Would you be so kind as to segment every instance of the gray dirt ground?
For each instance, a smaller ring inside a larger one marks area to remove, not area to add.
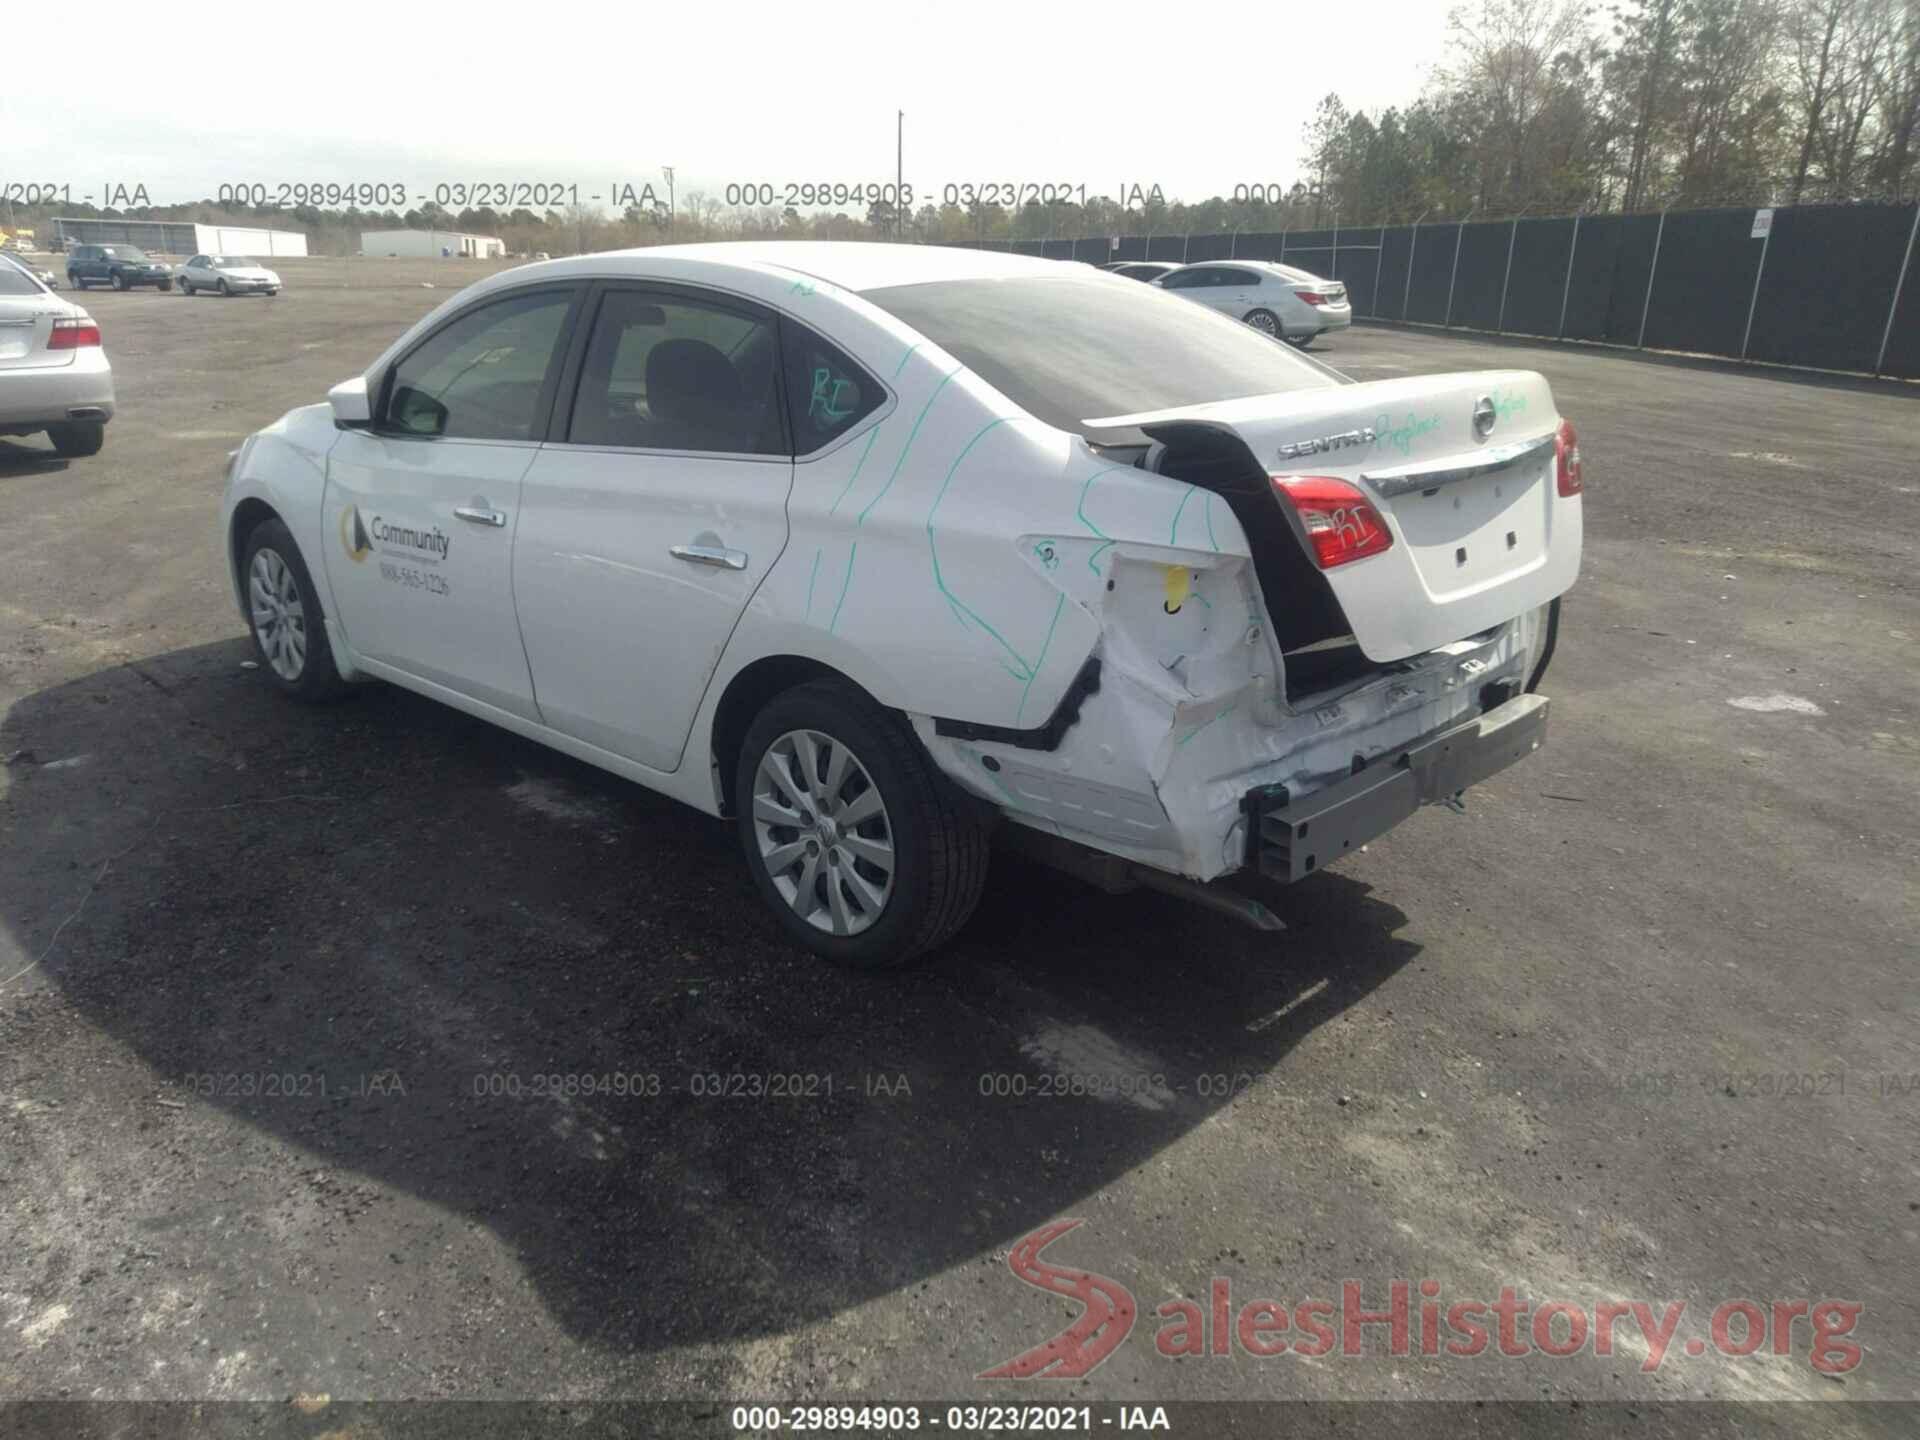
[[[276,300],[94,293],[122,403],[101,457],[61,464],[39,440],[0,442],[0,806],[0,1398],[613,1397],[1196,1399],[1220,1397],[1622,1399],[1912,1399],[1920,1389],[1920,1049],[1914,1004],[1920,395],[1859,384],[1409,331],[1359,330],[1320,349],[1357,378],[1495,366],[1539,368],[1579,427],[1589,475],[1585,572],[1566,606],[1549,747],[1472,795],[1464,817],[1435,810],[1277,902],[1291,930],[1260,936],[1148,892],[1113,900],[1008,858],[961,941],[921,969],[879,980],[835,973],[786,946],[753,895],[725,827],[431,703],[380,687],[324,711],[287,705],[253,672],[214,532],[224,453],[250,429],[322,394],[477,269],[425,262],[307,261]],[[1611,1358],[1393,1357],[1165,1359],[1154,1349],[1163,1301],[1206,1298],[1217,1274],[1244,1300],[1334,1298],[1351,1278],[1378,1307],[1391,1281],[1434,1279],[1454,1299],[1686,1300],[1672,1354],[1650,1375],[1629,1340]],[[1007,1273],[1010,1244],[1062,1216],[1086,1222],[1046,1255],[1125,1283],[1143,1312],[1132,1338],[1084,1382],[976,1380],[1079,1313]],[[1722,1300],[1859,1301],[1860,1365],[1840,1379],[1815,1372],[1804,1320],[1787,1355],[1684,1354]],[[493,1076],[657,1076],[658,1095],[479,1096]],[[832,1075],[831,1096],[700,1099],[694,1075]],[[1168,1093],[1042,1096],[1059,1077],[1165,1074]],[[1851,1433],[1881,1420],[1834,1407],[1797,1415]],[[1729,704],[1779,694],[1820,712]]]

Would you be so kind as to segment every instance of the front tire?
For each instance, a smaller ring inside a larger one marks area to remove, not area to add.
[[[80,458],[97,454],[104,445],[105,422],[96,420],[68,422],[50,426],[46,432],[57,454],[65,458]]]
[[[278,518],[263,521],[248,536],[242,551],[241,576],[255,649],[263,667],[282,691],[304,702],[330,701],[350,688],[340,676],[331,653],[317,592],[292,535]]]
[[[987,827],[978,809],[938,773],[904,722],[844,680],[822,679],[791,688],[769,703],[748,730],[735,776],[734,799],[739,837],[756,886],[791,940],[850,969],[882,969],[900,965],[948,940],[971,915],[984,885],[989,847]]]
[[[124,292],[129,289],[129,281],[124,273],[115,273],[111,278],[112,289]]]
[[[157,282],[158,289],[163,292],[170,291],[173,289],[174,283],[172,279],[168,278]]]
[[[219,281],[217,289],[221,297],[225,298],[230,296],[232,292],[229,282],[224,278]]]

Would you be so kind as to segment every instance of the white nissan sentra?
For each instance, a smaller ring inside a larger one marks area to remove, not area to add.
[[[1011,841],[1108,889],[1148,883],[1273,927],[1272,913],[1220,879],[1240,871],[1294,881],[1539,748],[1549,702],[1536,692],[1582,552],[1581,467],[1574,436],[1538,373],[1493,370],[1356,384],[1241,324],[1150,285],[1036,258],[907,245],[771,242],[655,248],[525,265],[473,284],[411,328],[364,372],[253,435],[232,456],[220,525],[238,597],[268,676],[291,696],[318,700],[371,677],[402,685],[713,813],[733,817],[756,885],[793,939],[843,964],[885,966],[938,945],[966,920],[984,883],[989,838]]]

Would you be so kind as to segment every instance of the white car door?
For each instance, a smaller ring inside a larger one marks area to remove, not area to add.
[[[1211,306],[1236,319],[1244,319],[1247,314],[1263,304],[1260,273],[1243,267],[1221,266],[1216,271],[1216,283],[1208,290]]]
[[[1190,300],[1217,309],[1223,308],[1220,302],[1225,292],[1220,283],[1223,273],[1218,267],[1207,265],[1194,265],[1171,273],[1160,282],[1162,288],[1173,290]]]
[[[608,283],[593,300],[590,327],[575,344],[565,389],[572,397],[525,479],[512,568],[518,615],[542,720],[556,730],[663,772],[677,769],[702,694],[741,614],[787,542],[786,504],[795,468],[780,394],[780,325],[773,313],[732,297],[688,288]]]
[[[452,317],[401,357],[382,381],[369,428],[344,431],[328,456],[323,553],[336,617],[355,653],[528,719],[538,718],[515,615],[511,568],[513,524],[519,510],[522,480],[537,454],[558,385],[565,341],[584,286],[538,287],[484,300]]]

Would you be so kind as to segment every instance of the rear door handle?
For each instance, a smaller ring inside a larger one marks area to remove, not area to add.
[[[699,564],[739,571],[743,571],[747,566],[749,558],[746,552],[726,548],[722,546],[694,544],[672,546],[669,551],[675,558]]]
[[[493,510],[482,500],[477,500],[474,504],[454,507],[453,513],[457,517],[470,522],[500,528],[506,525],[507,517],[504,512]]]

